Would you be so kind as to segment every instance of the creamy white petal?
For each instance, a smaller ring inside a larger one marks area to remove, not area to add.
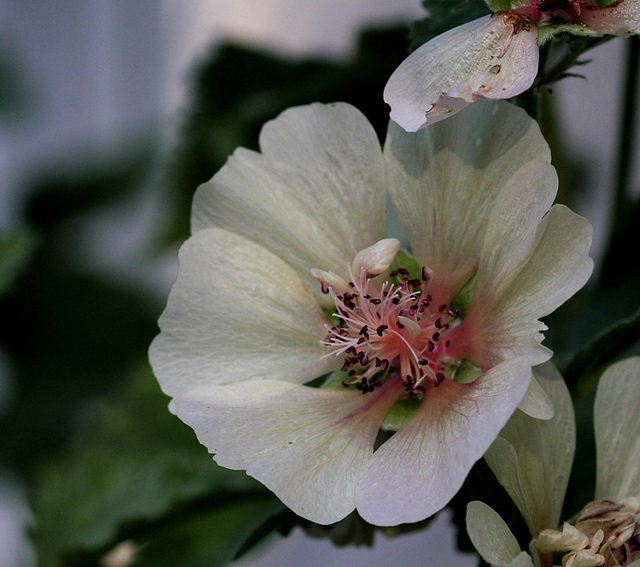
[[[220,465],[233,469],[243,469],[268,487],[294,512],[317,523],[326,524],[339,521],[355,508],[355,487],[363,462],[370,457],[381,421],[395,399],[381,390],[365,396],[358,392],[324,390],[275,381],[259,381],[212,387],[204,387],[188,392],[174,400],[173,409],[180,418],[194,429],[200,442],[206,446]]]
[[[515,412],[484,457],[499,481],[505,488],[524,517],[531,533],[534,537],[544,529],[558,525],[572,465],[575,448],[575,422],[572,402],[566,385],[562,377],[550,362],[534,369],[535,374],[540,385],[554,402],[555,414],[551,419],[541,420],[530,417],[519,411]]]
[[[593,262],[588,255],[591,242],[592,228],[588,221],[560,205],[555,205],[545,217],[539,227],[535,244],[531,255],[517,275],[502,292],[495,295],[489,284],[475,293],[470,311],[464,324],[469,326],[468,332],[475,343],[474,351],[477,355],[477,363],[489,365],[510,356],[527,356],[532,364],[540,364],[550,357],[550,351],[539,344],[543,338],[541,332],[546,328],[538,319],[553,311],[581,288],[592,274]]]
[[[324,325],[327,321],[316,301],[291,268],[280,259],[260,246],[237,235],[221,229],[206,229],[195,234],[181,247],[178,279],[169,296],[167,307],[159,321],[161,332],[150,347],[150,358],[155,373],[165,393],[174,396],[199,384],[215,384],[253,379],[268,378],[303,383],[332,370],[339,362],[333,357],[323,358],[327,353],[321,342],[327,332]]]
[[[551,160],[549,148],[536,123],[522,110],[505,102],[471,106],[449,120],[412,134],[391,123],[385,146],[385,157],[389,165],[390,191],[393,204],[408,236],[414,254],[419,262],[433,269],[434,285],[455,293],[476,272],[486,233],[505,184],[517,178],[517,174],[530,162],[543,166]],[[527,179],[533,179],[533,174],[528,170]],[[539,188],[547,195],[548,188]]]
[[[525,395],[517,408],[529,416],[538,419],[549,419],[553,416],[555,411],[553,403],[539,383],[533,374]]]
[[[610,499],[617,501],[630,497],[640,497],[640,357],[633,357],[611,365],[600,379],[594,407],[594,424],[597,453],[597,474],[596,499]]]
[[[437,390],[430,390],[415,416],[377,450],[364,467],[356,494],[357,509],[363,518],[376,525],[393,525],[421,520],[434,514],[444,507],[460,488],[473,464],[482,456],[521,400],[529,382],[530,368],[521,360],[511,360],[493,368],[472,384],[463,385],[448,381],[443,382]]]
[[[534,567],[533,561],[531,557],[528,553],[523,551],[510,563],[509,563],[507,567]]]
[[[507,567],[522,553],[516,538],[499,514],[489,506],[479,501],[472,501],[467,505],[466,526],[468,534],[475,548],[487,563],[501,567]]]
[[[309,289],[322,301],[326,300],[310,272],[313,267],[347,276],[347,265],[359,251],[386,237],[386,181],[380,144],[376,134],[366,118],[355,108],[343,102],[330,105],[317,104],[289,109],[263,127],[260,138],[261,153],[239,148],[219,172],[208,182],[199,187],[194,199],[192,218],[192,228],[194,232],[213,226],[233,231],[263,245],[293,266]]]
[[[621,0],[610,6],[601,8],[595,7],[583,6],[580,21],[594,31],[601,34],[609,34],[623,36],[640,33],[640,0]]]
[[[539,236],[538,228],[543,218],[552,205],[557,192],[558,182],[556,171],[549,163],[537,161],[531,161],[522,166],[505,184],[496,201],[489,220],[481,253],[475,287],[475,295],[484,303],[488,297],[499,295],[511,283],[530,258]]]
[[[483,99],[506,99],[521,93],[531,86],[537,73],[539,57],[536,28],[532,25],[522,27],[522,19],[512,14],[496,14],[483,17],[450,30],[431,40],[419,48],[404,61],[391,76],[385,88],[384,99],[391,107],[390,117],[406,130],[414,132],[425,126],[451,116],[472,102]]]

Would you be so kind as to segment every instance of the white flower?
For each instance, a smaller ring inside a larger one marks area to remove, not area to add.
[[[221,466],[243,470],[261,481],[297,513],[318,523],[332,523],[356,509],[371,524],[390,525],[421,520],[445,506],[530,388],[524,406],[544,413],[545,402],[530,381],[531,366],[549,358],[550,352],[541,345],[543,325],[538,321],[579,289],[591,273],[589,223],[562,206],[551,207],[557,183],[547,147],[536,124],[521,109],[502,103],[469,109],[459,118],[411,135],[391,123],[383,154],[371,125],[349,104],[315,105],[290,109],[264,127],[260,137],[261,153],[239,149],[213,179],[199,188],[194,200],[191,237],[180,250],[180,271],[149,355],[163,390],[173,398],[171,409],[193,429]],[[391,274],[389,265],[398,250],[398,241],[386,238],[385,207],[388,190],[417,262],[398,252]],[[396,432],[374,451],[381,428]],[[328,374],[325,388],[311,387],[306,383]]]
[[[537,74],[539,57],[536,27],[528,17],[509,13],[489,15],[449,30],[418,48],[393,73],[384,89],[384,99],[391,107],[391,118],[408,131],[416,131],[425,126],[447,118],[473,102],[482,100],[510,98],[527,90],[532,84]]]
[[[594,408],[597,474],[595,500],[587,504],[577,518],[575,526],[565,522],[560,530],[556,529],[567,485],[575,447],[575,425],[569,392],[557,371],[549,364],[536,370],[540,383],[554,401],[556,412],[551,420],[537,421],[516,412],[486,454],[486,460],[525,518],[535,543],[535,548],[543,554],[535,565],[549,566],[552,552],[564,553],[563,567],[640,567],[640,527],[637,520],[640,509],[640,422],[637,417],[640,404],[640,357],[634,357],[612,365],[604,373],[598,386]],[[484,559],[492,565],[515,567],[522,553],[511,531],[496,512],[481,502],[471,502],[467,509],[467,529],[474,545]],[[521,565],[531,565],[531,557],[527,554],[527,561]]]
[[[578,23],[599,34],[622,36],[637,34],[640,32],[640,0],[617,0],[606,6],[596,6],[594,2],[581,2],[580,5],[579,15],[575,18]]]
[[[391,107],[391,118],[408,131],[415,131],[448,117],[475,101],[511,98],[527,90],[533,83],[538,71],[539,42],[563,32],[591,35],[607,34],[626,35],[638,33],[640,26],[640,0],[619,0],[606,7],[599,7],[591,0],[514,0],[515,9],[499,11],[449,30],[424,44],[403,61],[390,78],[385,88],[384,99]]]

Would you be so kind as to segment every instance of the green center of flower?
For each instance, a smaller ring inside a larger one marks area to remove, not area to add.
[[[322,342],[336,355],[343,356],[342,370],[348,377],[341,383],[346,387],[353,386],[364,393],[373,391],[391,377],[399,379],[410,397],[424,393],[429,385],[437,387],[445,380],[453,377],[460,364],[449,355],[453,343],[448,334],[460,321],[459,313],[446,304],[435,305],[428,289],[433,274],[427,267],[422,267],[419,277],[413,278],[405,267],[389,272],[388,278],[380,283],[383,274],[389,267],[398,250],[399,244],[390,238],[362,251],[348,268],[350,278],[348,282],[332,273],[316,272],[324,293],[329,294],[335,303],[336,310],[333,314],[335,325],[327,327],[328,333]]]

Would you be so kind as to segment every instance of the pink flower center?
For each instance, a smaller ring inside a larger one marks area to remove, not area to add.
[[[449,376],[447,369],[447,353],[452,345],[446,334],[459,322],[459,314],[447,305],[432,305],[432,298],[428,291],[431,274],[427,268],[423,268],[420,279],[410,279],[408,271],[403,269],[391,273],[390,278],[395,279],[397,283],[386,281],[378,288],[373,276],[363,266],[357,279],[349,269],[351,279],[346,290],[337,290],[322,281],[322,291],[330,295],[335,303],[337,324],[328,328],[329,333],[322,342],[333,350],[332,354],[345,356],[342,371],[348,374],[349,379],[343,382],[344,387],[353,386],[365,393],[370,392],[381,385],[389,376],[398,376],[410,396],[425,392],[425,386],[430,383],[436,387]]]
[[[530,4],[526,6],[510,11],[514,13],[526,16],[536,25],[543,25],[553,23],[578,23],[582,22],[582,15],[584,10],[592,10],[596,9],[592,1],[588,0],[530,0]]]

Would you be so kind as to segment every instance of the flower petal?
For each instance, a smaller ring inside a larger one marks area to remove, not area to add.
[[[506,182],[495,203],[489,222],[481,253],[475,291],[482,304],[492,295],[497,295],[503,291],[527,262],[537,242],[539,224],[552,205],[557,192],[558,180],[555,169],[546,162],[531,161],[524,165]]]
[[[597,469],[596,500],[607,499],[619,501],[629,497],[640,497],[640,420],[639,416],[640,400],[640,357],[632,357],[609,367],[600,379],[594,406],[594,424],[597,453]]]
[[[490,365],[511,356],[527,356],[532,365],[547,361],[551,354],[549,350],[539,344],[543,338],[540,332],[546,328],[538,319],[550,313],[580,289],[588,279],[593,269],[593,262],[588,255],[591,242],[592,229],[588,221],[560,205],[554,205],[540,224],[532,253],[522,268],[504,289],[495,295],[490,283],[476,290],[470,311],[464,324],[469,326],[467,332],[475,342],[473,349],[478,364]]]
[[[550,162],[550,150],[537,125],[523,110],[504,102],[490,104],[474,105],[444,123],[434,125],[415,134],[407,133],[391,122],[385,146],[385,157],[389,165],[389,184],[392,201],[409,239],[413,253],[419,262],[430,267],[434,273],[432,288],[446,288],[450,295],[456,293],[475,272],[487,229],[505,184],[511,180],[517,180],[524,165],[532,162],[539,168]],[[442,301],[448,303],[452,297],[443,297]]]
[[[552,418],[555,412],[553,403],[549,397],[545,392],[533,374],[528,388],[521,402],[517,408],[530,417],[544,420]]]
[[[220,229],[207,229],[199,232],[186,241],[180,251],[180,267],[177,281],[170,294],[167,307],[159,321],[162,332],[151,345],[150,358],[154,371],[165,393],[174,396],[199,384],[213,384],[260,378],[270,378],[303,383],[332,370],[336,365],[335,357],[323,358],[326,353],[320,342],[327,333],[324,325],[327,321],[313,297],[288,265],[260,246],[237,235]]]
[[[409,56],[393,73],[385,87],[384,99],[392,108],[390,117],[406,130],[414,132],[425,126],[451,116],[472,102],[483,99],[506,99],[521,93],[531,86],[537,73],[539,58],[536,27],[531,25],[521,29],[509,21],[509,17],[519,19],[517,16],[496,14],[483,17],[450,30],[426,43]]]
[[[178,416],[195,430],[199,440],[214,454],[219,465],[233,469],[246,469],[247,473],[262,482],[296,513],[317,523],[326,524],[338,521],[354,510],[356,481],[363,463],[371,454],[381,421],[396,398],[381,389],[365,396],[356,392],[323,390],[274,381],[260,381],[211,387],[200,387],[174,400],[173,409]]]
[[[195,232],[214,225],[235,232],[263,245],[289,263],[312,292],[322,301],[326,300],[309,271],[314,267],[347,277],[347,265],[358,252],[385,237],[386,183],[381,149],[376,133],[363,114],[348,104],[339,103],[331,105],[316,104],[289,109],[263,127],[260,138],[261,153],[239,148],[223,168],[208,182],[200,186],[194,199],[191,229]]]
[[[621,0],[612,5],[605,7],[600,7],[583,5],[583,10],[581,14],[580,22],[599,34],[608,34],[622,36],[640,33],[640,1],[636,0]]]
[[[576,434],[573,407],[568,389],[562,377],[551,363],[534,368],[537,380],[555,406],[554,416],[547,420],[540,420],[530,417],[519,411],[515,412],[484,457],[499,481],[505,488],[525,519],[533,537],[549,526],[559,525],[561,511],[573,461]]]
[[[533,561],[531,557],[527,552],[523,551],[506,566],[509,567],[534,567]]]
[[[444,507],[460,488],[473,464],[482,456],[521,400],[529,382],[530,368],[521,360],[511,360],[493,368],[472,384],[464,385],[446,381],[428,393],[415,416],[377,450],[370,461],[365,464],[356,493],[357,508],[363,519],[377,525],[393,525],[421,520],[434,514]]]
[[[466,526],[468,534],[474,546],[478,552],[488,564],[506,567],[521,554],[521,550],[516,538],[499,514],[489,506],[479,501],[468,502],[466,517]]]

